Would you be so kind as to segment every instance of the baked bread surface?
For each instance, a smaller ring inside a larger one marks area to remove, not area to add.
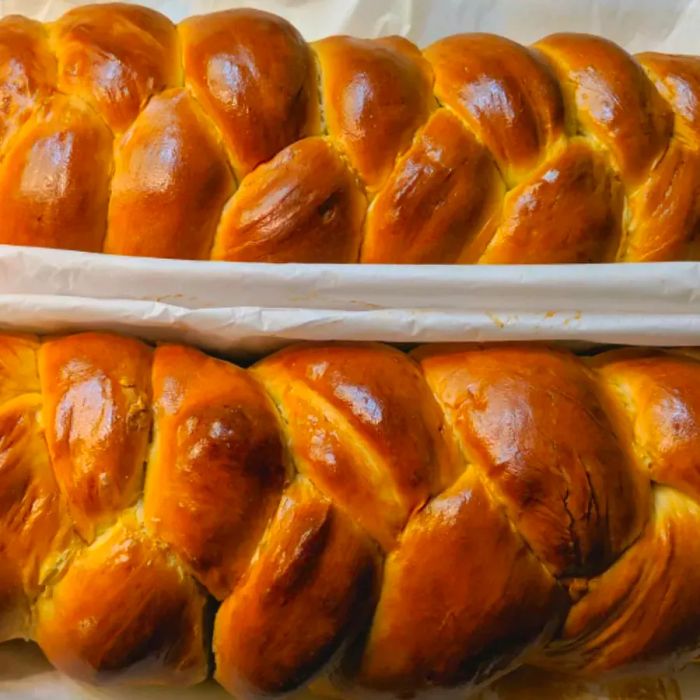
[[[324,680],[346,694],[380,691],[402,696],[452,690],[460,696],[519,666],[536,666],[590,678],[678,669],[700,652],[700,461],[700,357],[694,351],[620,350],[583,358],[564,350],[535,344],[421,346],[409,355],[379,343],[302,344],[287,348],[246,369],[180,345],[151,346],[113,334],[85,333],[58,338],[0,335],[0,640],[33,639],[60,671],[87,682],[195,684],[213,673],[235,697],[281,694]]]
[[[488,34],[457,34],[421,49],[400,36],[369,40],[338,35],[309,44],[285,19],[259,11],[239,9],[192,17],[176,25],[158,12],[134,5],[108,4],[76,7],[55,22],[45,24],[15,15],[0,20],[0,243],[167,258],[310,263],[561,263],[698,259],[700,224],[700,57],[644,53],[633,57],[604,38],[574,33],[548,36],[530,47]]]

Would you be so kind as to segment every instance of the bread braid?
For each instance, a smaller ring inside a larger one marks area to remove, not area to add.
[[[528,48],[490,34],[462,34],[443,39],[421,51],[402,37],[362,40],[338,35],[309,45],[286,20],[260,11],[238,9],[186,19],[176,26],[159,13],[139,6],[109,4],[78,7],[49,25],[14,16],[0,20],[0,242],[157,257],[282,262],[451,263],[546,263],[698,259],[700,223],[700,58],[648,53],[632,57],[606,39],[580,34],[555,34]]]
[[[89,333],[44,340],[2,335],[0,342],[0,639],[34,638],[56,667],[83,680],[194,684],[207,676],[209,649],[213,649],[217,680],[237,697],[288,692],[309,683],[320,673],[344,691],[389,691],[403,696],[424,690],[455,688],[461,695],[524,663],[585,675],[679,667],[700,653],[700,546],[695,532],[700,525],[700,361],[690,352],[621,350],[586,359],[541,345],[425,346],[408,355],[380,344],[299,345],[273,355],[246,370],[180,345],[148,347],[133,339]]]

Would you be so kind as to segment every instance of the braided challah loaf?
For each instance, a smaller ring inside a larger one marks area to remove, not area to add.
[[[700,58],[649,53],[633,58],[608,40],[583,34],[555,34],[528,48],[493,35],[463,34],[441,40],[422,51],[401,37],[366,40],[337,36],[308,45],[291,25],[279,17],[252,10],[235,10],[191,18],[176,26],[159,13],[133,5],[78,6],[50,25],[11,15],[0,22],[0,242],[171,258],[285,262],[486,263],[544,263],[700,259]]]
[[[320,673],[346,691],[388,691],[402,696],[433,688],[474,688],[523,663],[583,674],[674,668],[698,656],[700,647],[700,361],[691,352],[615,351],[585,360],[561,350],[532,345],[422,347],[411,356],[379,344],[301,345],[273,354],[247,371],[184,346],[167,345],[152,349],[137,341],[102,333],[45,339],[0,336],[0,639],[34,638],[57,668],[80,679],[193,684],[206,677],[213,648],[216,678],[237,697],[282,693],[307,684]]]

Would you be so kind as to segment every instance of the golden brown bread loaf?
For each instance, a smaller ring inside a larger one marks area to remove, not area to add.
[[[282,693],[306,685],[321,674],[347,692],[387,691],[401,696],[437,688],[456,688],[459,696],[524,663],[588,676],[679,667],[700,653],[700,358],[691,351],[625,350],[585,358],[541,345],[425,346],[408,355],[381,344],[294,345],[245,370],[187,347],[165,344],[154,349],[126,337],[91,333],[47,339],[0,335],[0,641],[20,637],[36,640],[55,667],[82,680],[193,684],[207,677],[212,649],[217,680],[236,697]]]
[[[606,39],[580,34],[552,35],[527,48],[501,37],[466,33],[442,39],[422,51],[399,36],[368,40],[337,36],[308,44],[284,19],[258,11],[238,9],[190,18],[176,26],[157,12],[136,5],[79,6],[49,25],[12,15],[0,21],[0,242],[156,257],[279,262],[453,263],[547,263],[700,259],[700,57],[647,53],[633,57]]]

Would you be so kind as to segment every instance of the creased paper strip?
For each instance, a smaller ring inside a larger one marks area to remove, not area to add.
[[[425,266],[319,265],[198,262],[134,258],[0,245],[0,294],[52,294],[141,301],[152,300],[189,308],[248,306],[315,309],[366,310],[379,308],[466,311],[490,310],[503,313],[603,311],[607,313],[700,313],[700,263],[498,266]]]
[[[463,312],[438,309],[379,309],[352,311],[333,309],[245,307],[190,309],[159,302],[32,295],[0,295],[0,330],[24,330],[42,334],[86,330],[109,330],[138,336],[152,341],[189,343],[234,358],[262,354],[297,340],[376,340],[397,343],[540,340],[585,341],[590,343],[671,346],[700,345],[700,313],[627,313],[627,324],[621,324],[619,314],[602,312],[546,313],[504,313],[501,309]]]

